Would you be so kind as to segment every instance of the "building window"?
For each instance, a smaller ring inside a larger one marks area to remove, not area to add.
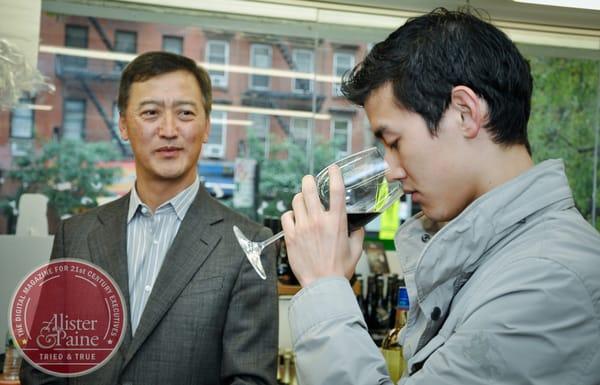
[[[251,61],[250,63],[251,67],[263,69],[272,69],[272,47],[264,44],[253,44],[251,47]],[[250,75],[250,88],[262,90],[270,89],[270,76],[266,75]]]
[[[344,156],[350,153],[351,149],[352,121],[348,118],[342,118],[338,117],[332,119],[331,124],[331,137],[334,143],[337,147],[338,152],[338,156]]]
[[[70,139],[81,140],[83,137],[85,123],[86,105],[86,101],[82,99],[66,99],[64,104],[63,127],[62,137],[65,139]]]
[[[257,140],[261,147],[264,151],[264,155],[267,160],[269,157],[269,151],[270,143],[269,139],[270,131],[270,118],[268,115],[258,114],[252,114],[248,117],[252,123],[250,127],[251,131],[251,135]]]
[[[209,64],[226,65],[229,63],[229,43],[224,41],[213,41],[207,41],[206,52],[206,60]],[[212,85],[216,87],[227,87],[228,83],[228,73],[224,70],[215,70],[213,69],[208,71],[211,78]]]
[[[180,55],[183,53],[183,38],[176,36],[168,36],[164,35],[162,43],[162,51],[169,52]]]
[[[65,34],[65,46],[75,48],[88,48],[88,29],[86,26],[70,25],[66,25]],[[83,57],[66,56],[61,59],[63,66],[73,68],[83,68],[87,67],[87,58]]]
[[[211,118],[211,126],[208,141],[203,148],[203,153],[204,157],[215,158],[223,158],[225,154],[225,148],[227,124],[227,113],[223,111],[212,111],[210,116]]]
[[[311,126],[312,120],[305,118],[291,118],[290,127],[290,132],[292,141],[297,145],[303,149],[307,149],[309,133]]]
[[[137,33],[133,31],[127,31],[117,30],[115,33],[115,39],[114,50],[117,52],[129,53],[133,54],[137,52]],[[114,67],[118,70],[124,68],[127,63],[117,61]]]
[[[333,76],[343,76],[347,71],[351,70],[354,66],[354,55],[349,53],[334,53],[333,60]],[[342,96],[340,89],[340,83],[333,83],[332,96]]]
[[[11,111],[10,137],[13,138],[29,139],[33,138],[34,132],[34,111],[27,106],[34,103],[33,99],[26,98],[22,98],[19,105]]]
[[[295,63],[297,71],[301,72],[310,73],[314,73],[314,55],[313,51],[302,49],[295,49],[292,53],[294,63]],[[293,79],[292,84],[292,91],[300,93],[311,93],[313,89],[313,81],[309,79]]]

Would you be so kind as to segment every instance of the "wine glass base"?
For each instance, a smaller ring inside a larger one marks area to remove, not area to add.
[[[266,280],[266,274],[262,265],[260,257],[263,248],[261,243],[255,242],[250,241],[242,232],[238,227],[234,225],[233,230],[237,240],[245,254],[248,260],[255,270],[260,277],[264,280]]]

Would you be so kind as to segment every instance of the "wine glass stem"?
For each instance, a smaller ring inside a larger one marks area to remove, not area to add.
[[[261,242],[261,249],[263,249],[277,240],[283,237],[285,232],[281,231],[280,232]]]

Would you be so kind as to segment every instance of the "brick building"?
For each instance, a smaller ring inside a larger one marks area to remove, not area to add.
[[[23,107],[0,113],[0,169],[10,169],[12,157],[23,155],[28,147],[37,146],[54,136],[61,138],[79,138],[85,141],[114,141],[126,159],[132,156],[127,144],[121,142],[118,135],[116,102],[119,77],[128,57],[148,51],[165,50],[183,54],[207,66],[213,82],[214,103],[210,141],[203,149],[203,157],[224,160],[233,160],[250,133],[263,141],[267,154],[271,135],[277,138],[289,137],[308,148],[310,132],[314,128],[314,135],[328,140],[335,138],[340,154],[363,149],[367,137],[364,133],[366,121],[362,112],[349,104],[339,94],[339,84],[333,81],[363,57],[367,45],[346,45],[308,38],[285,37],[235,31],[204,30],[200,27],[125,21],[43,13],[41,23],[40,50],[38,68],[57,87],[54,94],[41,93],[30,99],[23,99]]]

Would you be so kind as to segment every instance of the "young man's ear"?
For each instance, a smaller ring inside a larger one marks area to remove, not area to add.
[[[119,119],[119,127],[120,135],[122,140],[126,141],[129,139],[127,129],[126,120],[124,115],[122,114],[120,114]]]
[[[460,85],[462,86],[455,86],[451,92],[451,104],[460,114],[463,136],[467,138],[475,138],[483,127],[487,118],[487,105],[470,87]]]

